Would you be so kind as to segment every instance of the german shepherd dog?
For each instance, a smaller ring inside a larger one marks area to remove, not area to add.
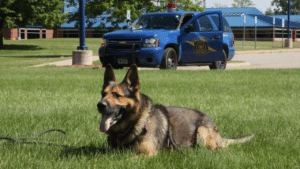
[[[202,144],[212,149],[217,149],[225,147],[232,143],[242,143],[248,141],[255,136],[252,134],[235,139],[226,139],[221,137],[216,126],[208,116],[202,112],[191,108],[177,107],[166,107],[162,105],[154,105],[149,97],[139,92],[141,86],[139,82],[138,72],[136,64],[131,66],[122,82],[117,82],[115,78],[112,66],[108,64],[105,71],[104,79],[104,83],[102,91],[102,98],[97,105],[98,110],[102,115],[102,119],[100,125],[100,131],[108,134],[108,142],[109,148],[115,149],[129,149],[133,151],[138,155],[152,156],[157,154],[161,149],[166,148],[172,150],[184,147],[193,147],[197,144]]]

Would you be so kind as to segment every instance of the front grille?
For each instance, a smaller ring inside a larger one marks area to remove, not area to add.
[[[111,39],[107,39],[107,42],[117,42],[115,43],[124,42],[132,42],[130,43],[135,42],[140,42],[143,40],[141,39],[113,39],[109,38]]]
[[[125,45],[121,44],[108,44],[107,47],[108,49],[117,50],[132,50],[132,48],[133,44],[123,44]],[[134,49],[137,50],[141,48],[141,45],[139,44],[134,44]]]

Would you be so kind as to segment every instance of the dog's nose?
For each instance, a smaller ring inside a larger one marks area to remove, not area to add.
[[[106,108],[107,104],[105,101],[100,101],[99,103],[98,101],[97,108],[100,110],[104,110]]]

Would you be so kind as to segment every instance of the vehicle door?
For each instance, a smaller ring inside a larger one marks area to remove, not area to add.
[[[209,62],[221,60],[224,60],[223,51],[223,25],[222,14],[220,10],[215,12],[207,12],[201,13],[195,16],[189,21],[181,27],[180,34],[178,38],[178,42],[180,46],[181,53],[181,57],[179,62],[184,63],[194,63]]]

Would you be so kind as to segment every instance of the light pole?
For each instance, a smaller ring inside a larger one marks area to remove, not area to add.
[[[87,50],[88,48],[89,47],[85,46],[85,0],[79,0],[79,7],[80,23],[80,46],[77,47],[78,50]]]
[[[88,50],[88,48],[89,47],[85,46],[85,0],[79,0],[79,4],[80,26],[80,46],[77,47],[77,50],[76,50],[72,52],[72,65],[92,65],[93,58],[93,54],[92,50]]]
[[[290,4],[290,0],[288,0],[288,17],[287,26],[287,30],[288,34],[287,35],[287,39],[285,45],[285,47],[293,48],[293,41],[290,37],[290,6],[291,8]]]
[[[290,0],[288,0],[288,39],[290,39]]]

